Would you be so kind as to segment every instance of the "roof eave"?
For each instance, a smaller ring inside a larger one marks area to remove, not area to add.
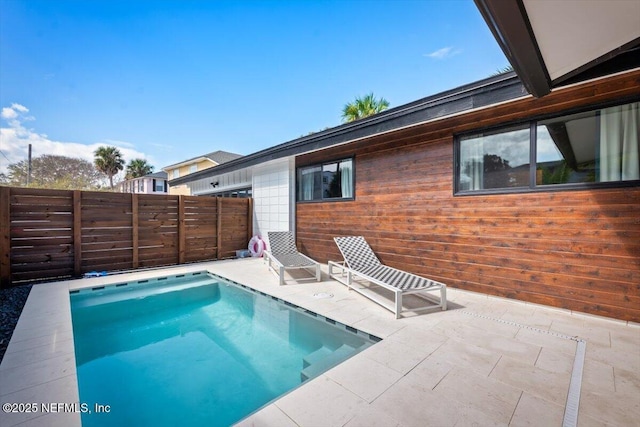
[[[212,163],[216,163],[216,162],[207,157],[203,156],[199,156],[201,157],[198,157],[183,161],[179,163],[174,164],[163,167],[162,170],[169,172],[170,169],[174,169],[191,164],[197,162],[205,160],[211,161]]]
[[[382,112],[354,122],[344,124],[268,148],[228,162],[169,181],[170,187],[252,166],[272,160],[327,148],[386,133],[457,114],[474,109],[488,106],[527,95],[525,88],[516,74],[511,72],[489,78],[397,107]]]
[[[552,84],[534,35],[522,0],[509,1],[499,0],[474,0],[476,5],[505,55],[513,67],[515,71],[530,94],[536,97],[541,97],[550,93]]]

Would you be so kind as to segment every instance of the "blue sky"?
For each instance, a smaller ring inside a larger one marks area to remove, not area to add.
[[[472,1],[401,0],[303,1],[88,0],[0,0],[0,100],[2,132],[0,136],[0,173],[11,163],[25,158],[29,141],[33,144],[33,155],[60,154],[92,159],[92,151],[100,145],[115,145],[122,149],[127,161],[135,157],[144,157],[157,168],[220,149],[245,155],[341,123],[341,108],[356,97],[372,92],[389,100],[391,108],[489,76],[508,63]]]

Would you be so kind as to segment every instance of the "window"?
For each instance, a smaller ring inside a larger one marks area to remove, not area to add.
[[[153,179],[153,188],[154,192],[166,192],[166,180],[159,180]]]
[[[529,178],[530,151],[529,145],[529,127],[517,129],[507,130],[498,133],[480,134],[460,138],[460,162],[459,191],[478,190],[528,186]]]
[[[536,148],[538,162],[536,176],[536,185],[542,185],[622,181],[639,179],[638,140],[640,117],[639,102],[580,114],[576,114],[540,122],[536,129]]]
[[[487,133],[480,133],[459,137],[457,144],[457,163],[456,186],[457,192],[504,190],[514,187],[522,189],[549,188],[559,185],[581,185],[593,183],[631,181],[640,179],[640,102],[532,122],[519,127],[513,127]]]
[[[144,179],[142,179],[138,181],[138,192],[143,193],[144,191]]]
[[[305,201],[338,200],[350,199],[354,199],[354,186],[353,159],[345,159],[339,161],[329,162],[322,164],[303,167],[298,169],[297,178],[297,201]]]
[[[251,187],[246,187],[248,188],[237,189],[213,194],[212,196],[216,197],[235,198],[248,198],[252,197],[252,191]]]
[[[193,173],[197,172],[197,164],[194,164],[190,166],[189,173]]]
[[[179,170],[180,169],[174,169],[172,173],[172,178],[174,179],[179,178],[180,175]]]

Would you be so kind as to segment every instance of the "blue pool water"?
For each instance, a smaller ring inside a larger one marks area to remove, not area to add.
[[[76,291],[70,295],[80,398],[88,410],[82,414],[82,426],[228,426],[238,421],[279,396],[374,343],[376,338],[289,304],[206,273],[183,275]],[[104,405],[105,411],[97,413],[94,404]]]

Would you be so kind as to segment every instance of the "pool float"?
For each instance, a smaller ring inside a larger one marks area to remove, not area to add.
[[[261,257],[263,253],[266,248],[266,244],[264,240],[258,235],[254,236],[249,242],[248,249],[250,252],[252,257]]]

